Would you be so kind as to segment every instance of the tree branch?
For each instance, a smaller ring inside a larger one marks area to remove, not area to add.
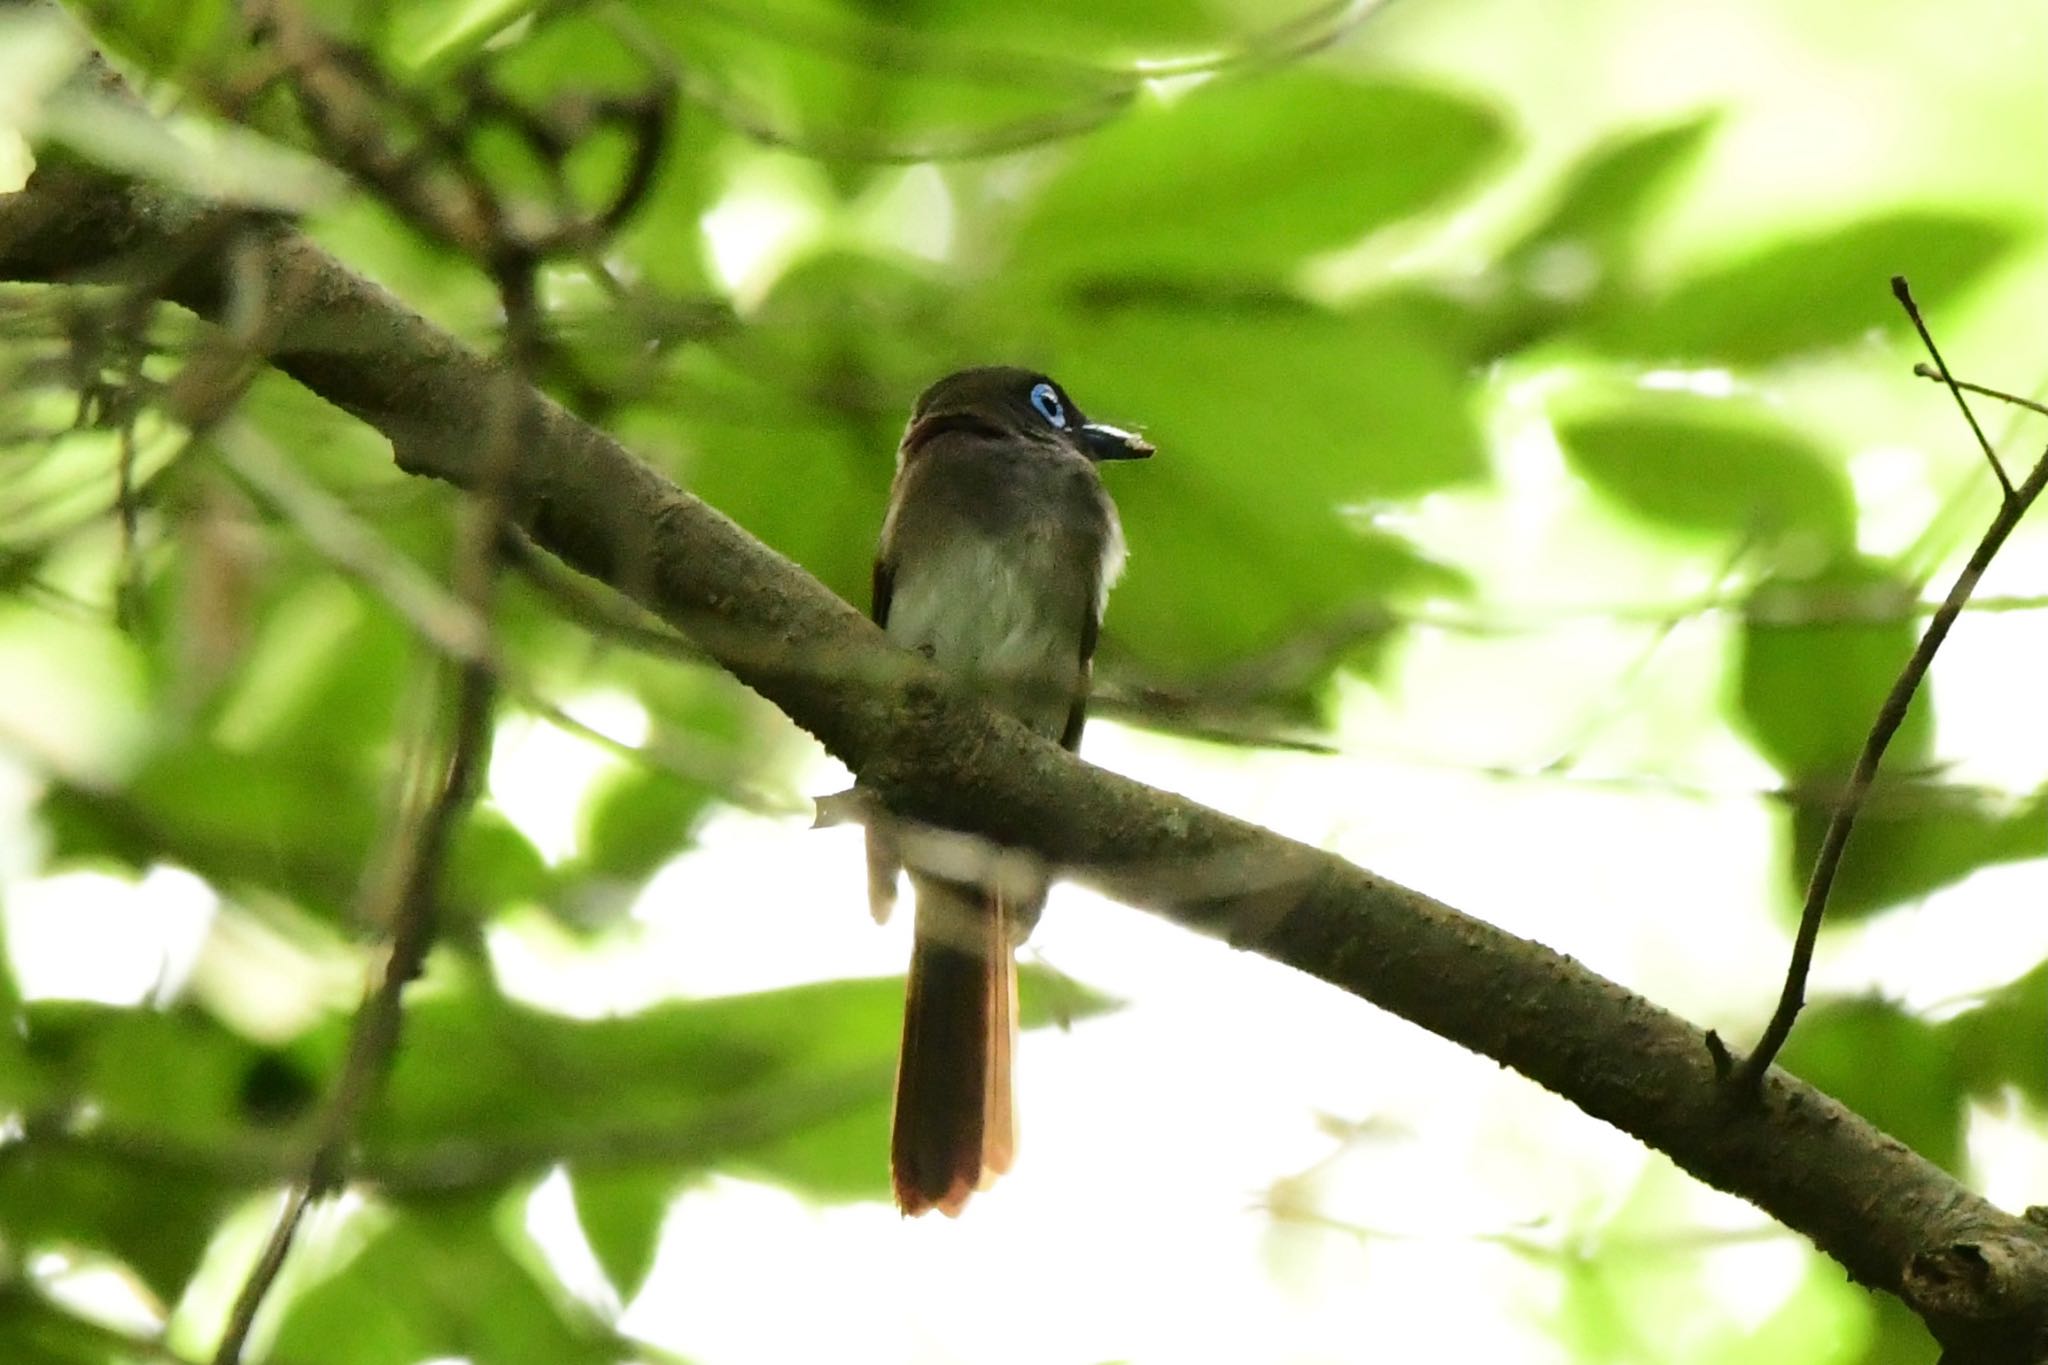
[[[391,439],[400,468],[468,488],[483,479],[492,457],[479,407],[515,390],[521,439],[502,487],[511,517],[540,547],[645,605],[810,731],[898,813],[1034,850],[1063,871],[1122,900],[1301,970],[1517,1070],[1664,1153],[1703,1182],[1742,1196],[1811,1239],[1864,1283],[1902,1296],[1961,1360],[2027,1360],[2048,1327],[2048,1239],[1798,1079],[1773,1068],[1750,1107],[1726,1102],[1699,1029],[1570,960],[1326,853],[1087,764],[960,693],[930,665],[893,648],[867,619],[793,564],[594,429],[434,327],[295,232],[274,222],[237,221],[280,308],[271,363]],[[195,248],[222,209],[47,157],[25,191],[0,198],[0,278],[21,281],[157,280],[165,296],[208,318],[221,318],[230,294],[216,248]]]

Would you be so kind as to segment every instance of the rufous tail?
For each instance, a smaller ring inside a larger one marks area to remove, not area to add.
[[[1016,974],[1007,915],[1001,897],[976,887],[913,875],[917,892],[915,944],[909,972],[893,1121],[892,1172],[896,1200],[904,1214],[915,1216],[933,1209],[957,1216],[972,1193],[1009,1168],[1016,1152],[1012,1068],[1016,1027]]]

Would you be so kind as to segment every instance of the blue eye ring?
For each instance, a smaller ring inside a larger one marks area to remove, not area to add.
[[[1068,425],[1068,418],[1059,394],[1050,382],[1040,382],[1033,387],[1030,394],[1031,405],[1055,429],[1065,429]]]

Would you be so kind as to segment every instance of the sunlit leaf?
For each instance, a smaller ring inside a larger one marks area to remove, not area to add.
[[[1909,326],[1887,283],[1894,274],[1907,276],[1923,309],[1943,304],[1975,281],[2013,245],[2017,231],[2009,224],[1980,217],[1915,209],[1868,218],[1834,230],[1768,244],[1729,264],[1704,270],[1657,297],[1608,314],[1591,334],[1605,348],[1651,359],[1756,365],[1853,341]]]
[[[666,1211],[683,1177],[671,1169],[589,1169],[577,1171],[572,1178],[573,1193],[579,1221],[600,1265],[623,1300],[629,1300],[637,1292],[653,1264]]]
[[[1160,452],[1149,462],[1107,470],[1131,547],[1130,567],[1109,608],[1108,629],[1128,652],[1157,667],[1191,673],[1213,670],[1340,621],[1362,608],[1455,582],[1373,521],[1375,515],[1427,490],[1472,479],[1483,468],[1479,442],[1455,364],[1383,316],[1333,314],[1285,304],[1273,307],[1204,306],[1199,299],[1182,308],[1163,301],[1073,314],[1054,349],[1052,366],[1092,416],[1143,428]]]
[[[705,813],[712,794],[709,789],[651,769],[628,769],[606,782],[594,796],[585,815],[586,833],[581,864],[595,875],[638,880],[646,877],[688,846],[696,821]]]
[[[1923,897],[1984,867],[2048,856],[2048,798],[2013,804],[1963,793],[1949,797],[1921,782],[1886,782],[1882,778],[1856,819],[1829,897],[1829,920],[1841,920]],[[1795,884],[1802,884],[1813,866],[1833,807],[1829,802],[1804,802],[1794,813],[1788,872]]]
[[[417,1002],[383,1102],[365,1126],[377,1166],[401,1173],[400,1193],[476,1178],[500,1182],[551,1157],[565,1160],[573,1172],[639,1172],[664,1178],[630,1186],[656,1199],[689,1174],[719,1168],[742,1169],[828,1198],[886,1195],[886,1119],[902,1012],[902,981],[886,978],[825,983],[745,996],[667,1004],[622,1018],[574,1021],[469,993]],[[1023,1024],[1035,1028],[1056,1017],[1079,1019],[1108,1007],[1108,1001],[1069,982],[1050,992],[1036,969],[1023,970]],[[617,1237],[614,1272],[636,1265],[645,1228],[622,1230],[619,1210],[607,1207],[605,1219]],[[512,1154],[509,1164],[492,1163],[494,1147]]]
[[[1642,131],[1629,132],[1599,144],[1567,171],[1548,210],[1503,253],[1498,267],[1502,287],[1499,297],[1482,301],[1486,318],[1484,354],[1497,355],[1526,347],[1561,323],[1610,303],[1625,308],[1633,306],[1633,295],[1616,299],[1634,286],[1643,226],[1674,183],[1697,158],[1717,120],[1703,116]]]
[[[2044,964],[1991,993],[1981,1003],[1939,1026],[1973,1096],[1993,1101],[2009,1088],[2019,1091],[2036,1105],[2048,1105],[2048,1067],[2041,1056],[2041,1040],[2048,1035],[2048,964]]]
[[[47,1123],[88,1113],[92,1124],[127,1134],[145,1134],[162,1151],[204,1152],[248,1133],[252,1117],[244,1106],[244,1087],[258,1052],[216,1023],[194,1014],[49,1003],[32,1006],[25,1021],[30,1074],[14,1078],[24,1088],[0,1096],[0,1107],[20,1107]],[[199,1161],[147,1160],[41,1133],[0,1147],[0,1236],[16,1248],[63,1242],[100,1248],[131,1266],[158,1294],[175,1298],[248,1174],[232,1177]]]
[[[1299,70],[1276,76],[1217,82],[1164,107],[1138,112],[1077,144],[1065,169],[1036,197],[1012,247],[1011,275],[1050,280],[1105,277],[1268,276],[1286,271],[1310,254],[1347,245],[1386,223],[1429,206],[1467,183],[1503,143],[1502,129],[1491,111],[1455,96],[1418,86],[1362,82],[1319,71]]]
[[[1767,548],[1775,560],[1808,569],[1831,563],[1854,550],[1855,506],[1846,476],[1803,437],[1749,406],[1669,394],[1642,394],[1616,405],[1564,418],[1555,427],[1572,469],[1637,514],[1670,530],[1712,537],[1722,545]]]
[[[1781,578],[1762,585],[1752,595],[1743,632],[1735,704],[1740,719],[1766,757],[1785,775],[1821,786],[1846,779],[1886,696],[1911,653],[1920,629],[1908,608],[1918,599],[1915,589],[1878,564],[1847,564],[1812,579]],[[1931,687],[1924,681],[1887,751],[1886,766],[1892,772],[1911,772],[1926,760],[1931,739]]]
[[[461,1358],[483,1365],[526,1365],[539,1360],[561,1365],[601,1365],[619,1358],[621,1346],[587,1311],[579,1309],[508,1245],[508,1220],[495,1216],[488,1200],[441,1201],[427,1211],[402,1213],[379,1230],[342,1268],[291,1302],[278,1328],[275,1356],[312,1365],[410,1365],[428,1358]]]

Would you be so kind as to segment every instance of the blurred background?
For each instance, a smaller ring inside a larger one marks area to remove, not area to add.
[[[960,364],[1009,361],[1052,371],[1094,417],[1145,429],[1160,457],[1109,471],[1132,551],[1109,611],[1086,758],[1325,847],[1558,950],[1744,1045],[1769,1013],[1818,832],[1885,690],[1997,503],[1997,485],[1887,287],[1904,273],[1958,375],[2035,397],[2046,391],[2048,8],[1992,0],[1879,8],[1830,0],[1044,2],[308,0],[289,9],[348,54],[395,146],[460,154],[492,193],[542,214],[629,200],[622,222],[540,272],[538,377],[553,393],[861,606],[900,424],[919,388]],[[387,1082],[360,1118],[349,1190],[313,1211],[251,1338],[249,1359],[301,1365],[755,1362],[1932,1361],[1918,1323],[1769,1221],[1530,1083],[1307,978],[1066,887],[1028,950],[1018,1169],[957,1220],[901,1221],[887,1201],[885,1127],[909,927],[868,922],[856,833],[809,830],[810,800],[849,776],[776,712],[599,588],[543,562],[505,567],[490,628],[503,661],[486,786],[450,851],[442,919]],[[444,692],[457,496],[397,472],[380,437],[273,373],[196,439],[158,400],[208,331],[140,290],[0,286],[0,1120],[0,1358],[19,1363],[206,1360],[303,1158],[384,929],[367,911]],[[1851,846],[1789,1066],[2011,1209],[2048,1185],[2048,732],[2038,711],[2048,527],[2022,527],[1942,653]],[[507,317],[490,277],[339,166],[225,0],[0,9],[0,190],[58,154],[294,217],[340,258],[481,349],[504,345]],[[88,40],[110,53],[148,107],[58,93]],[[1986,400],[1979,418],[2018,479],[2048,436],[2042,422]]]

